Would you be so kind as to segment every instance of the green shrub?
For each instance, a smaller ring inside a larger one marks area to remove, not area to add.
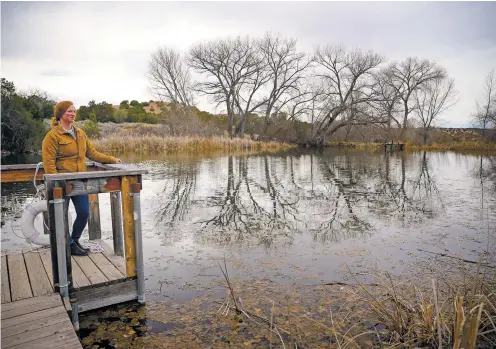
[[[83,126],[82,127],[82,128],[89,138],[99,138],[100,136],[100,129],[99,124],[91,120],[87,120]]]

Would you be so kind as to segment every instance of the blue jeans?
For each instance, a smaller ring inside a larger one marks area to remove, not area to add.
[[[72,233],[69,239],[69,243],[72,245],[74,241],[78,241],[81,236],[84,229],[88,221],[90,210],[89,199],[89,195],[78,195],[66,198],[66,204],[68,208],[70,198],[72,199],[77,215],[72,228]]]

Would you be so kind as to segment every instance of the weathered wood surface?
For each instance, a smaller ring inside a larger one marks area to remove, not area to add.
[[[42,250],[2,256],[2,304],[43,295],[54,293],[52,275],[52,263],[50,254],[50,250]],[[87,256],[81,256],[71,257],[73,285],[76,291],[82,288],[88,288],[120,282],[128,279],[125,273],[125,262],[123,257],[112,254],[111,249],[106,243],[101,240],[94,240],[106,251],[103,253],[91,253]]]
[[[113,243],[115,254],[119,256],[124,256],[123,236],[122,223],[121,198],[121,192],[115,192],[110,194],[111,214],[112,225]]]
[[[89,258],[94,262],[109,281],[119,280],[127,277],[110,262],[104,254],[100,253],[89,253]]]
[[[72,257],[73,276],[73,280],[75,288],[79,288],[84,287],[91,285],[91,283],[87,277],[83,272],[74,258],[76,257]]]
[[[31,181],[33,180],[37,164],[20,164],[16,165],[1,165],[1,183],[12,182],[20,182]],[[108,169],[116,170],[116,168],[107,167],[97,163],[93,162],[87,162],[88,172],[100,171],[104,171]],[[42,181],[45,173],[42,165],[41,165],[38,172],[36,179]]]
[[[79,311],[83,312],[129,301],[137,299],[137,279],[132,279],[127,281],[117,283],[93,288],[89,288],[84,290],[80,290],[76,292],[78,300]]]
[[[97,239],[101,239],[101,225],[100,220],[99,199],[98,194],[89,194],[90,209],[90,213],[88,221],[88,225],[89,239],[92,240]]]
[[[126,275],[126,268],[125,259],[120,256],[115,255],[109,245],[107,244],[102,240],[95,240],[94,242],[98,243],[104,250],[103,254],[104,254],[111,263],[124,275]]]
[[[39,252],[41,259],[49,280],[51,286],[53,287],[52,267],[51,262],[51,257],[50,250],[43,250]]]
[[[138,178],[135,176],[123,176],[121,183],[121,194],[123,221],[123,226],[124,244],[126,264],[126,275],[130,277],[136,276],[136,261],[134,220],[133,211],[134,211],[133,204],[133,198],[131,197],[132,189],[131,191],[132,184],[138,183]]]
[[[51,293],[47,295],[39,296],[2,305],[1,338],[1,344],[2,348],[18,349],[23,348],[82,348],[78,338],[61,300],[60,295]]]
[[[77,263],[90,282],[93,284],[105,283],[105,282],[109,281],[96,265],[93,262],[88,256],[74,256],[73,258]]]
[[[65,180],[79,178],[95,178],[118,177],[126,175],[137,175],[149,173],[146,170],[132,168],[124,169],[121,165],[115,164],[102,164],[94,162],[86,162],[87,166],[87,172],[63,174],[52,174],[46,175],[44,171],[43,165],[40,165],[36,179],[39,180],[46,178],[50,180]],[[1,183],[12,182],[33,181],[37,164],[20,164],[18,165],[1,165]]]
[[[31,286],[32,292],[34,297],[51,293],[53,292],[53,290],[39,253],[33,252],[24,253],[24,258],[29,278],[29,282]]]
[[[10,285],[8,273],[6,256],[2,256],[1,259],[1,302],[2,304],[11,302],[10,287]]]
[[[25,264],[23,254],[12,254],[7,256],[7,262],[9,273],[9,278],[11,298],[12,302],[23,299],[33,297]]]
[[[52,181],[73,180],[78,179],[101,178],[107,178],[127,176],[132,176],[144,174],[148,173],[148,170],[136,169],[120,169],[118,170],[95,171],[89,172],[68,173],[60,174],[47,174],[44,176],[45,180]]]

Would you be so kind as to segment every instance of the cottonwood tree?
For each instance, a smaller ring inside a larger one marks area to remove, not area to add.
[[[152,91],[160,101],[165,101],[188,106],[194,106],[194,100],[190,70],[188,66],[178,52],[168,47],[162,47],[152,54],[148,67],[147,76],[150,82]]]
[[[234,95],[234,100],[237,112],[240,118],[235,128],[234,135],[243,138],[248,115],[252,114],[267,102],[266,98],[262,94],[263,87],[271,78],[271,73],[268,69],[268,65],[255,43],[251,42],[252,48],[251,52],[253,61],[257,63],[257,68],[253,70],[252,74],[247,75],[240,81]]]
[[[414,92],[422,87],[431,81],[445,78],[446,74],[445,70],[434,62],[424,59],[419,59],[415,57],[410,57],[401,62],[392,62],[384,72],[390,86],[396,90],[401,100],[403,111],[403,115],[402,126],[403,130],[407,128],[408,115],[417,107],[413,97]]]
[[[205,79],[196,83],[195,90],[210,97],[213,102],[218,106],[224,104],[227,112],[228,120],[228,132],[231,139],[233,135],[232,131],[235,113],[245,109],[241,107],[242,100],[246,103],[250,98],[249,96],[245,101],[240,94],[245,86],[250,83],[253,89],[258,90],[257,86],[260,84],[261,72],[261,65],[260,58],[250,38],[246,37],[242,38],[238,36],[236,39],[222,39],[199,44],[192,47],[189,52],[189,65],[201,75]]]
[[[363,104],[370,102],[376,98],[371,77],[373,72],[384,61],[381,56],[372,52],[353,51],[348,53],[343,46],[329,46],[322,48],[317,48],[315,52],[315,61],[317,65],[316,74],[320,79],[322,95],[321,95],[318,115],[311,136],[310,144],[320,146],[325,143],[328,136],[345,126],[352,125],[363,125],[373,121],[363,117],[363,113],[354,113],[346,115],[346,111]]]
[[[414,93],[414,98],[416,105],[416,113],[421,123],[423,130],[423,145],[427,144],[429,130],[430,130],[436,120],[447,110],[458,102],[454,79],[443,78],[432,80],[420,89],[417,89]]]
[[[487,76],[485,80],[483,96],[481,100],[476,102],[476,111],[472,118],[475,125],[482,128],[484,135],[486,129],[490,127],[496,127],[496,78],[494,68]]]
[[[264,128],[261,135],[265,135],[273,114],[277,115],[282,108],[288,103],[299,97],[302,83],[305,79],[304,73],[311,64],[311,59],[307,59],[306,54],[297,50],[297,40],[293,38],[284,38],[279,35],[274,35],[267,32],[264,37],[258,41],[258,47],[263,57],[270,80],[268,84],[269,92],[264,105]]]
[[[383,68],[373,76],[375,81],[374,87],[376,94],[376,99],[370,103],[371,109],[372,107],[378,117],[386,119],[386,123],[382,125],[386,130],[385,139],[386,142],[390,137],[392,127],[401,128],[400,118],[401,108],[401,100],[399,91],[395,87],[393,83],[392,77],[387,68]]]

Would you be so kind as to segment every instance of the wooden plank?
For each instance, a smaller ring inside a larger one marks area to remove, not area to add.
[[[58,307],[30,314],[25,315],[29,315],[46,312],[50,310],[52,312],[43,317],[33,318],[26,318],[26,316],[22,316],[27,320],[15,326],[5,327],[2,323],[2,340],[9,337],[22,334],[55,324],[59,324],[65,322],[70,321],[66,311],[62,306],[58,306]],[[17,319],[17,317],[13,319]]]
[[[19,170],[34,170],[37,168],[38,164],[15,164],[13,165],[1,165],[0,169],[3,173],[4,172]],[[86,166],[87,166],[89,170],[97,170],[100,168],[105,168],[109,165],[104,165],[97,163],[93,161],[86,161]],[[40,164],[40,170],[44,170],[43,164]]]
[[[123,241],[122,221],[121,202],[121,192],[115,192],[110,194],[111,211],[112,229],[113,239],[114,253],[119,256],[124,256]]]
[[[73,329],[68,328],[61,331],[58,331],[48,336],[44,337],[20,344],[15,345],[10,347],[10,349],[23,349],[27,348],[32,349],[60,348],[68,349],[75,348],[81,349],[82,348],[81,344],[78,339],[76,334]]]
[[[102,253],[89,253],[89,257],[102,272],[106,276],[109,281],[117,280],[126,278],[126,276],[117,269]]]
[[[1,182],[3,183],[14,182],[18,182],[33,181],[34,177],[35,169],[28,169],[10,170],[4,171],[2,165]],[[44,172],[41,168],[38,172],[36,179],[42,181],[43,179]]]
[[[53,293],[53,290],[44,267],[40,256],[38,252],[28,252],[24,253],[24,257],[28,273],[30,283],[32,291],[34,297],[47,294]]]
[[[129,301],[137,299],[137,279],[131,280],[114,284],[90,288],[83,290],[78,290],[76,293],[78,301],[79,312],[83,312]]]
[[[75,260],[73,256],[72,258],[73,278],[74,286],[78,288],[83,287],[90,285],[92,284],[83,272]]]
[[[60,299],[60,296],[56,293],[51,293],[53,294],[36,297],[33,297],[18,301],[2,305],[2,311],[12,310],[20,307],[24,307],[39,303]]]
[[[104,254],[107,259],[120,271],[125,275],[126,275],[126,267],[125,258],[115,255],[111,247],[104,241],[100,239],[99,240],[95,240],[104,250],[103,254]]]
[[[112,170],[104,171],[82,172],[75,173],[53,174],[47,174],[43,177],[49,181],[74,180],[78,179],[101,178],[106,178],[126,176],[133,176],[145,174],[149,172],[146,170],[134,168],[130,168],[128,169]]]
[[[39,252],[41,260],[46,272],[53,292],[53,283],[52,270],[51,257],[50,250],[43,250]]]
[[[100,220],[99,199],[98,194],[90,194],[89,197],[90,209],[90,213],[88,221],[89,240],[101,239],[101,225]]]
[[[7,259],[9,274],[9,278],[11,290],[11,300],[12,302],[23,299],[33,297],[24,260],[23,255],[21,254],[13,254],[7,255]]]
[[[56,349],[60,348],[67,349],[82,349],[82,346],[78,338],[76,336],[76,339],[73,339],[63,343],[59,345],[57,342],[57,344],[53,344],[52,343],[51,348]]]
[[[63,315],[67,316],[67,312],[64,308],[60,306],[56,306],[51,308],[18,316],[7,319],[2,321],[1,325],[2,331],[2,338],[4,335],[6,330],[10,327],[16,327],[22,324],[57,315]]]
[[[11,302],[10,287],[8,271],[7,264],[7,260],[6,256],[2,256],[1,261],[1,302],[2,304]]]
[[[88,279],[92,285],[97,284],[108,282],[108,280],[102,272],[98,268],[88,256],[73,256],[74,259]]]
[[[70,321],[66,321],[62,323],[56,323],[24,333],[2,338],[2,348],[8,348],[24,344],[26,348],[33,348],[32,343],[28,342],[34,342],[37,344],[44,341],[41,339],[48,337],[53,337],[66,336],[74,333],[74,329]],[[49,347],[47,341],[44,348]]]
[[[135,245],[134,228],[133,205],[133,200],[131,196],[131,185],[138,182],[138,178],[135,176],[122,176],[121,188],[122,198],[121,196],[122,205],[123,221],[124,245],[126,265],[126,275],[130,277],[136,276],[136,260]]]
[[[1,165],[1,183],[12,182],[18,182],[33,181],[36,168],[38,164],[22,164],[18,165]],[[101,171],[102,167],[100,166],[96,166],[94,162],[87,162],[87,168],[88,172]],[[42,164],[38,171],[37,178],[35,179],[42,181],[45,173]],[[113,170],[117,170],[115,167]]]
[[[43,310],[55,307],[61,305],[62,303],[60,296],[57,295],[57,299],[53,299],[34,303],[34,304],[26,306],[20,306],[10,310],[6,310],[2,308],[1,317],[2,321],[10,318]],[[33,299],[39,298],[44,296],[38,297],[33,297]],[[9,304],[14,304],[17,302],[6,303]]]

